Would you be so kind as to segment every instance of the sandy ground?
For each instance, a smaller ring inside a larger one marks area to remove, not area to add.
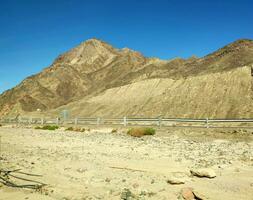
[[[101,199],[113,200],[118,199],[173,199],[181,199],[181,188],[190,187],[205,199],[218,200],[253,200],[253,131],[239,130],[240,131],[228,130],[175,129],[159,130],[155,136],[147,136],[140,138],[134,138],[125,134],[125,130],[120,129],[115,133],[111,133],[111,128],[92,129],[83,133],[69,132],[62,130],[48,131],[20,128],[0,127],[1,143],[1,169],[21,169],[26,172],[44,175],[35,179],[48,184],[42,191],[37,191],[12,188],[0,185],[0,200],[20,200],[24,199],[37,200],[51,200],[55,199],[68,200]],[[189,170],[198,168],[210,168],[214,170],[217,176],[211,179],[192,176]],[[172,177],[183,180],[185,184],[173,185],[166,182]]]

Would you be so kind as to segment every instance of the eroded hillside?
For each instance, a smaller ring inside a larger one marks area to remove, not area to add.
[[[224,72],[220,72],[191,77],[175,80],[168,78],[163,78],[149,79],[122,86],[109,89],[97,95],[75,102],[63,107],[58,108],[54,113],[55,115],[64,109],[71,110],[71,114],[78,116],[104,116],[108,117],[115,116],[120,117],[125,116],[149,116],[156,117],[160,115],[170,117],[189,117],[200,118],[213,117],[224,118],[249,117],[253,116],[252,108],[250,67],[243,67]]]

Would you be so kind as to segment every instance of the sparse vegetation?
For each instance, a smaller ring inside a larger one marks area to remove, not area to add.
[[[38,127],[40,126],[35,127],[35,129],[48,130],[54,130],[59,129],[59,126],[53,125],[44,125],[46,126]]]
[[[127,133],[127,134],[132,136],[135,137],[141,137],[147,135],[154,135],[156,132],[157,131],[153,128],[132,128],[128,130]]]
[[[64,130],[66,131],[74,131],[74,128],[73,127],[69,127]]]
[[[85,128],[75,128],[74,131],[81,132],[85,132]]]
[[[112,129],[111,133],[117,133],[118,130],[116,129]]]
[[[68,127],[68,128],[64,130],[66,131],[72,131],[81,132],[85,132],[85,128],[79,128]]]

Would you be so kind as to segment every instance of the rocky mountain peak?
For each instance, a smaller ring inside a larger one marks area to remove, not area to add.
[[[92,64],[97,58],[101,57],[106,59],[114,56],[117,54],[117,50],[110,45],[100,40],[94,39],[89,39],[76,47],[65,53],[61,55],[56,59],[54,63],[57,64],[69,64],[73,65],[77,64]]]

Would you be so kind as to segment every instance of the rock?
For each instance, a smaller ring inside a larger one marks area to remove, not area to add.
[[[77,172],[81,173],[85,173],[87,170],[82,168],[78,168],[80,169],[77,169]]]
[[[195,197],[195,199],[202,200],[207,200],[208,198],[194,189],[193,188],[193,193]]]
[[[195,198],[194,194],[192,190],[194,189],[190,188],[184,188],[181,190],[181,194],[183,198],[183,199],[188,200],[194,200]]]
[[[240,169],[239,168],[235,168],[234,172],[235,171],[236,172],[240,172]]]
[[[183,179],[174,177],[170,177],[167,179],[167,183],[174,185],[175,184],[184,184],[185,182]]]
[[[139,184],[138,183],[134,183],[132,186],[134,187],[132,188],[138,188],[139,186]]]
[[[203,168],[201,169],[194,169],[190,170],[191,174],[198,177],[203,177],[212,178],[216,177],[216,173],[214,172],[215,171],[209,168]]]
[[[107,194],[112,195],[114,191],[111,189],[107,191]]]
[[[117,196],[121,195],[121,192],[119,191],[115,191],[113,194],[113,196]]]

